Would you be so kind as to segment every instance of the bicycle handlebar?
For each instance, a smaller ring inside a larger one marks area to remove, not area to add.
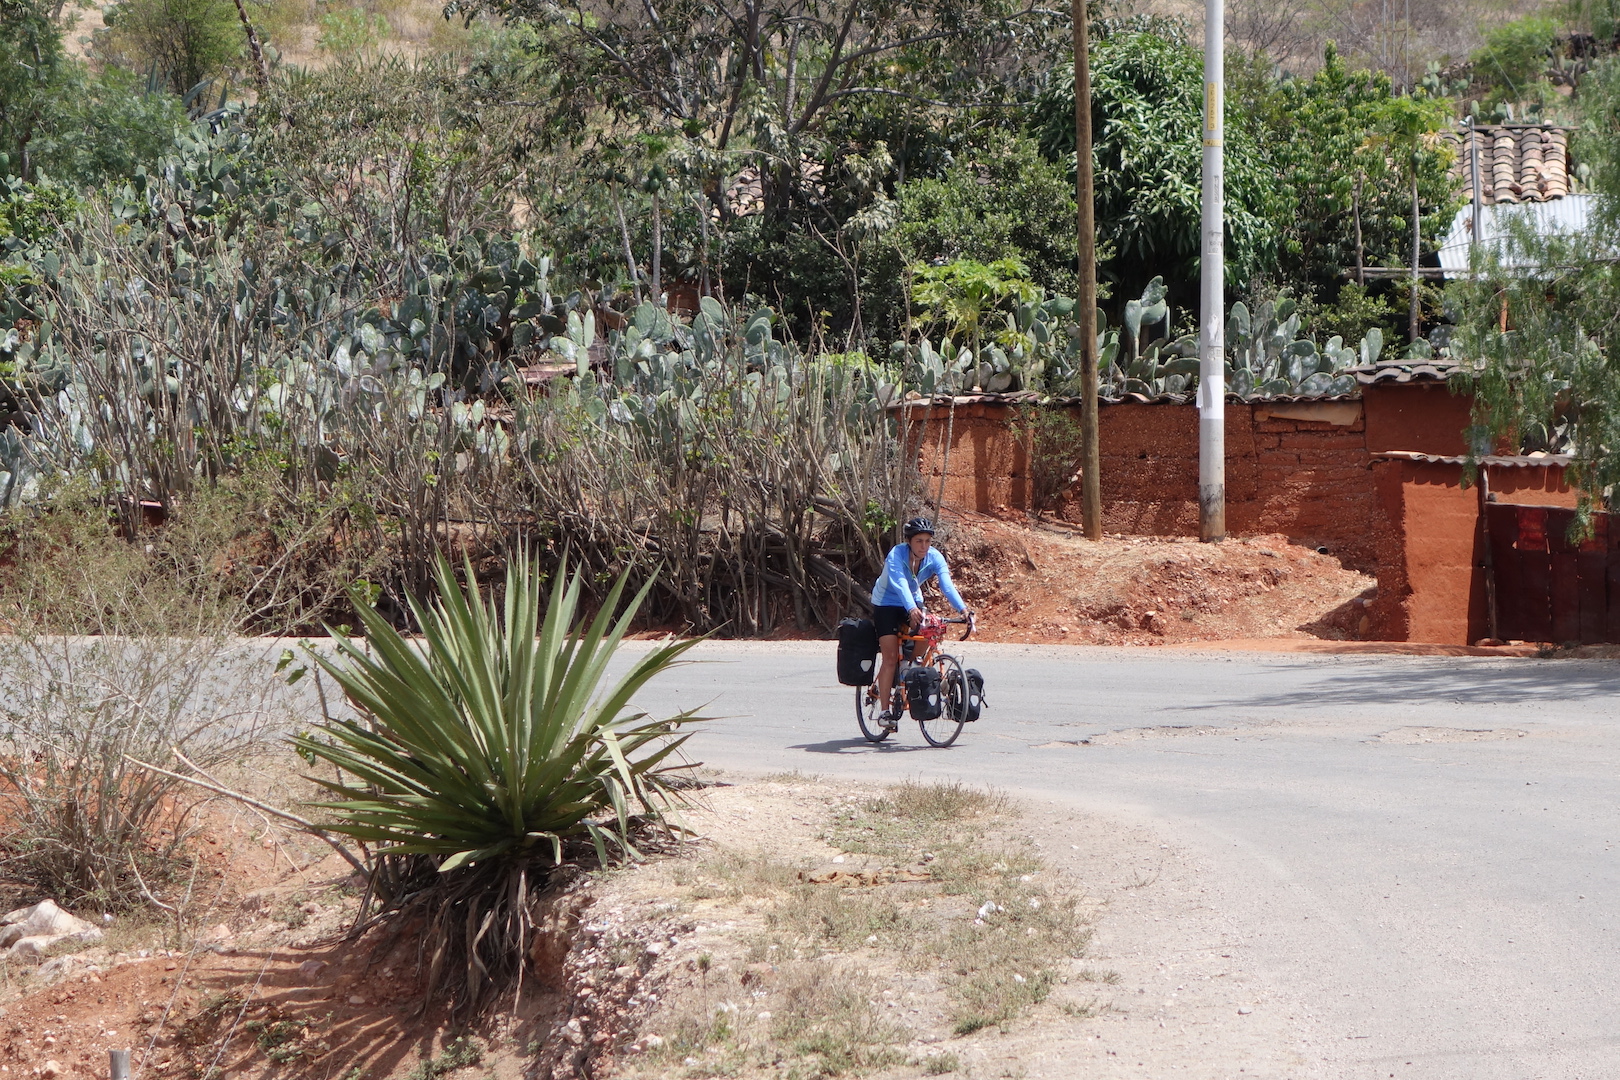
[[[966,629],[958,640],[965,641],[971,637],[976,629],[976,616],[970,615],[959,618],[943,618],[938,620],[939,623],[965,625]],[[924,641],[927,635],[923,634],[900,633],[899,636],[902,641]]]

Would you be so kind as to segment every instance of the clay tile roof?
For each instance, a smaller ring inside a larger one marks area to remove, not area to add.
[[[1475,460],[1475,464],[1487,466],[1520,468],[1535,467],[1567,467],[1574,461],[1571,455],[1540,453],[1533,453],[1525,455],[1489,455]],[[1434,455],[1409,451],[1382,451],[1370,454],[1373,459],[1398,460],[1427,463],[1463,465],[1469,460],[1463,456]]]
[[[1542,202],[1563,197],[1570,193],[1572,172],[1568,149],[1568,129],[1552,125],[1482,125],[1448,134],[1457,151],[1452,171],[1461,184],[1465,201],[1472,201],[1472,163],[1470,138],[1478,146],[1482,201],[1485,205],[1526,202]]]
[[[1360,385],[1441,381],[1446,381],[1457,368],[1456,361],[1438,358],[1427,360],[1384,360],[1368,365],[1361,365],[1348,369]]]

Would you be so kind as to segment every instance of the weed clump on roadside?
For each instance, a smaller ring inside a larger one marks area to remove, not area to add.
[[[1051,873],[1032,846],[1009,838],[1003,828],[1018,808],[1002,794],[957,784],[905,783],[872,798],[835,804],[822,839],[850,856],[868,856],[828,871],[756,854],[719,850],[676,869],[675,881],[695,903],[718,900],[746,906],[759,920],[759,930],[744,936],[740,972],[706,954],[694,962],[702,977],[677,1008],[662,1015],[644,1061],[666,1069],[681,1065],[693,1076],[733,1075],[751,1065],[776,1067],[786,1076],[835,1076],[902,1062],[898,1047],[916,1036],[904,1024],[904,986],[939,987],[950,999],[945,1028],[956,1036],[1007,1024],[1046,1000],[1091,938],[1077,895]],[[911,1061],[932,1076],[958,1070],[956,1055],[943,1053]],[[903,972],[902,984],[889,985],[877,971],[886,967]]]
[[[908,1035],[874,1005],[880,993],[873,977],[860,966],[824,959],[783,965],[766,990],[758,975],[717,974],[662,1018],[659,1034],[646,1058],[663,1076],[670,1067],[682,1065],[690,1076],[732,1076],[751,1065],[775,1065],[789,1078],[831,1077],[904,1063],[905,1055],[896,1048]]]

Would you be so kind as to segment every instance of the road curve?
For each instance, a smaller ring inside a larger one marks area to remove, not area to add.
[[[966,661],[986,675],[989,708],[953,749],[929,749],[909,723],[894,746],[871,747],[856,732],[851,691],[834,682],[832,645],[821,643],[707,643],[694,653],[702,662],[661,677],[637,702],[655,712],[709,703],[717,719],[692,741],[692,756],[727,770],[793,770],[870,781],[916,777],[982,782],[1149,828],[1193,857],[1211,904],[1243,930],[1255,963],[1310,1020],[1297,1075],[1501,1080],[1620,1077],[1620,807],[1620,666],[1602,661],[1229,654],[1053,646],[963,645]]]

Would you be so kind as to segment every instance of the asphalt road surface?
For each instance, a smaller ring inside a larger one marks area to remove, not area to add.
[[[1302,1076],[1502,1079],[1620,1077],[1620,812],[1620,665],[1607,662],[1259,654],[965,644],[960,651],[986,675],[989,706],[952,749],[930,749],[908,721],[894,745],[870,746],[856,731],[851,690],[835,684],[831,643],[714,643],[695,653],[704,661],[659,679],[638,702],[655,711],[711,703],[715,721],[691,742],[692,756],[723,769],[753,772],[792,770],[867,781],[942,777],[983,783],[1149,828],[1195,861],[1213,906],[1244,929],[1257,966],[1312,1020]]]

